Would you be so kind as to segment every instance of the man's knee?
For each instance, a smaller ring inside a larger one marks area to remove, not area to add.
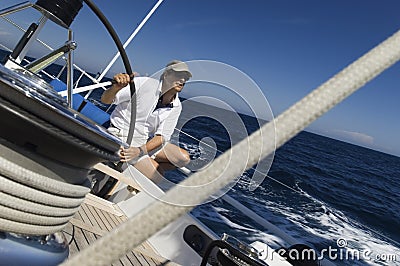
[[[186,150],[179,147],[173,144],[168,144],[162,151],[155,156],[155,160],[160,163],[169,163],[174,166],[179,168],[182,167],[186,166],[190,161],[190,156],[188,152]]]
[[[184,151],[182,154],[182,159],[183,157],[182,162],[184,165],[182,166],[185,166],[190,163],[190,159],[191,161],[189,153],[185,150]]]

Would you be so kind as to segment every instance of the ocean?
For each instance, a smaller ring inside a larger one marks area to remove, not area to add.
[[[320,253],[329,249],[331,253],[325,256],[338,265],[400,265],[400,167],[400,158],[387,154],[304,131],[276,151],[272,164],[268,172],[263,173],[265,180],[253,191],[249,191],[249,184],[255,169],[247,170],[227,194],[243,204],[302,243],[309,245]],[[240,123],[244,124],[246,130],[227,130],[226,125],[236,129],[236,122],[225,119],[224,123],[203,115],[195,115],[206,110],[211,113],[225,113],[221,117],[230,117],[229,111],[198,103],[190,105],[190,110],[185,110],[185,103],[178,128],[183,131],[176,131],[172,140],[189,151],[193,162],[204,165],[188,165],[196,169],[206,165],[213,158],[231,147],[232,143],[245,137],[258,129],[260,121],[250,116],[240,114]],[[250,243],[256,240],[270,244],[274,248],[285,246],[283,242],[220,199],[196,207],[191,213],[220,236],[224,233],[234,236],[243,242]],[[171,171],[165,177],[176,183],[187,177],[179,171]],[[108,109],[98,101],[101,91],[95,91],[91,96],[91,100],[101,108]],[[49,72],[56,73],[56,69],[48,69]],[[352,251],[351,256],[345,251]]]
[[[304,131],[276,151],[272,166],[261,185],[255,191],[249,191],[248,185],[254,169],[245,172],[237,183],[227,194],[243,204],[299,241],[312,247],[319,252],[330,247],[339,250],[324,258],[333,258],[336,265],[400,265],[400,186],[398,181],[400,177],[400,158],[380,152]],[[216,200],[193,209],[192,213],[219,235],[227,233],[246,243],[250,243],[257,240],[268,243],[277,248],[285,245],[264,230],[257,224],[221,200]],[[219,121],[202,116],[191,120],[182,128],[185,133],[195,137],[195,140],[186,136],[178,136],[182,147],[188,150],[193,158],[201,157],[202,151],[198,141],[204,138],[212,138],[218,144],[218,151],[224,151],[230,147],[226,130]],[[240,114],[249,134],[258,128],[259,121],[253,117]],[[211,109],[210,113],[221,112],[230,112],[214,107],[199,104],[188,113],[204,113],[204,108]],[[343,244],[350,251],[360,254],[359,259],[355,256],[347,256]],[[178,181],[181,173],[169,174]],[[182,116],[188,115],[183,112]]]

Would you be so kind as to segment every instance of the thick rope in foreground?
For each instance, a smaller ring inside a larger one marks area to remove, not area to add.
[[[159,230],[193,208],[187,203],[198,204],[205,200],[211,195],[229,184],[234,178],[242,173],[244,165],[250,167],[257,162],[259,155],[248,151],[259,151],[260,144],[262,148],[262,158],[273,152],[276,144],[270,142],[274,132],[274,123],[268,123],[259,130],[251,135],[247,140],[243,140],[219,157],[206,170],[194,174],[166,193],[162,200],[156,201],[146,209],[94,243],[62,265],[108,265],[140,244]],[[277,147],[278,148],[320,116],[397,61],[400,57],[400,31],[395,34],[322,85],[275,119]],[[211,184],[208,190],[198,190],[198,194],[193,194],[190,189],[186,189],[182,186],[199,186],[207,183]],[[183,202],[187,207],[163,203],[168,202]]]

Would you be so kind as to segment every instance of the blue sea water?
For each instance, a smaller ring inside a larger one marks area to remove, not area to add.
[[[338,265],[400,265],[400,163],[400,158],[308,132],[304,131],[276,151],[270,171],[263,173],[266,178],[254,192],[249,190],[249,185],[254,169],[247,170],[228,194],[302,243],[306,243],[319,251],[330,248],[338,249],[334,263]],[[213,158],[231,147],[232,143],[243,138],[258,129],[260,121],[250,116],[239,115],[247,131],[239,130],[230,136],[224,124],[206,116],[196,116],[196,113],[204,113],[204,109],[214,112],[229,112],[224,110],[198,103],[189,110],[184,109],[179,127],[183,131],[174,133],[174,140],[189,152],[194,161],[206,164]],[[192,213],[220,236],[225,232],[249,243],[258,240],[277,248],[286,244],[230,206],[222,200],[216,200],[195,208]],[[345,241],[347,250],[355,250],[368,253],[366,258],[339,258],[339,252],[346,249],[337,246]],[[166,177],[177,183],[185,177],[180,171],[172,171]],[[108,108],[98,102],[101,91],[95,91],[90,99],[104,109]],[[202,140],[215,146],[216,150],[211,150],[208,145],[204,145],[198,140]],[[234,121],[223,121],[228,124]],[[55,72],[55,68],[48,71]]]
[[[339,265],[400,265],[400,184],[400,158],[312,133],[304,131],[276,151],[272,166],[262,184],[255,191],[249,191],[248,185],[253,171],[253,168],[243,174],[238,182],[227,194],[232,197],[298,240],[313,247],[318,251],[330,248],[338,248],[337,241],[345,241],[347,249],[368,253],[364,260],[353,257],[339,259],[340,252],[336,254],[339,258],[333,261]],[[226,232],[248,243],[258,240],[280,247],[284,244],[270,235],[256,223],[250,220],[221,200],[217,200],[194,209],[193,214],[220,235]],[[218,149],[223,151],[231,146],[227,141],[227,133],[220,122],[204,117],[192,119],[182,130],[199,140],[208,137],[219,143]],[[187,137],[180,137],[180,144],[189,150],[194,157],[202,155],[198,142]],[[249,133],[257,130],[259,121],[253,117],[240,115]],[[190,110],[195,113],[203,108],[215,109],[210,112],[229,112],[218,108],[198,104],[199,110]]]

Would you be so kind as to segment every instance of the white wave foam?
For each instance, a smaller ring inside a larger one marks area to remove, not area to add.
[[[245,201],[250,204],[252,210],[264,217],[270,222],[279,227],[282,231],[299,240],[299,243],[304,243],[313,246],[318,252],[329,248],[337,250],[337,257],[343,260],[333,262],[342,265],[400,265],[400,248],[392,245],[386,240],[382,238],[370,229],[347,217],[343,213],[316,199],[304,191],[296,197],[304,197],[309,199],[310,204],[299,209],[263,198],[255,198],[244,194],[240,196],[241,202]],[[229,215],[233,210],[223,207],[213,207],[214,211],[218,214],[210,216],[210,211],[207,211],[207,219],[211,219],[217,222],[221,222],[233,229],[233,232],[241,236],[245,235],[247,239],[241,239],[248,243],[259,240],[266,243],[275,248],[287,246],[280,238],[270,234],[262,228],[240,224],[231,220]],[[347,244],[344,249],[339,249],[336,242],[343,239]],[[388,261],[377,260],[377,256],[384,257]],[[346,261],[346,253],[350,256]],[[318,210],[312,211],[318,206]],[[365,256],[364,260],[360,260]]]

